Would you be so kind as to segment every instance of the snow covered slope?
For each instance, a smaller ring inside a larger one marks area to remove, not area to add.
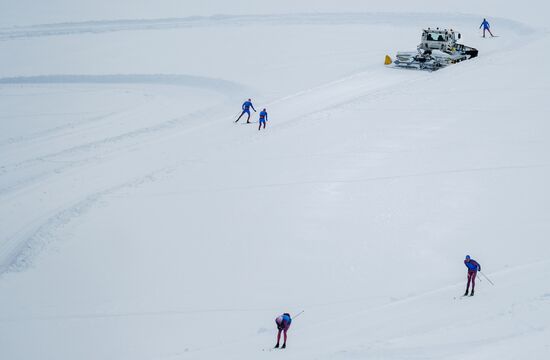
[[[294,9],[252,2],[230,8],[222,1],[177,6],[164,0],[150,13],[151,4],[127,8],[123,0],[113,5],[115,17],[104,9],[75,11],[58,0],[59,12],[35,13],[26,20],[21,5],[8,6],[14,15],[0,31],[0,102],[0,359],[269,359],[282,356],[289,359],[545,359],[549,358],[550,277],[550,150],[548,36],[539,19],[543,10],[520,4],[499,5],[492,23],[498,38],[482,39],[477,28],[483,15],[470,0],[446,9],[432,1],[414,9],[388,4],[370,8],[344,1],[339,8],[326,2],[303,2]],[[424,26],[446,26],[461,30],[463,43],[480,49],[480,57],[431,74],[383,67],[384,54],[414,49]],[[474,298],[463,298],[466,272],[461,260],[468,253],[480,262],[495,286],[480,278]],[[274,317],[285,311],[294,313],[306,311],[294,321],[285,353],[271,350],[275,340]],[[252,124],[234,123],[244,98],[269,111],[268,129],[258,132],[256,113]]]

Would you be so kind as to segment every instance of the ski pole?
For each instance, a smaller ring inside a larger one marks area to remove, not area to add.
[[[297,318],[299,316],[304,313],[304,310],[303,310],[297,314],[293,316],[293,319]]]
[[[494,284],[485,274],[480,271],[479,271],[483,276],[486,280],[488,280],[490,284],[494,286]]]

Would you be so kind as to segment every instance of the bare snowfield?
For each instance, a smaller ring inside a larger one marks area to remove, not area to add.
[[[103,7],[83,1],[79,9],[66,0],[51,1],[48,8],[26,0],[16,3],[2,1],[0,40],[0,174],[0,359],[464,359],[548,359],[550,355],[550,156],[548,32],[541,14],[549,7],[534,1],[521,4],[467,1],[449,5],[433,2],[366,5],[359,1],[262,4],[258,1],[156,2],[117,2]],[[462,42],[480,50],[480,57],[433,73],[384,68],[383,55],[416,48],[423,26],[456,28],[463,34]],[[479,278],[474,298],[463,298],[466,270],[461,260],[467,253],[479,261],[495,285]],[[242,101],[250,96],[257,109],[268,108],[268,129],[258,132],[256,113],[252,124],[234,123]],[[290,327],[288,349],[275,351],[275,317],[286,310],[294,314],[306,310]],[[482,39],[477,26],[493,7],[492,26],[498,37]]]

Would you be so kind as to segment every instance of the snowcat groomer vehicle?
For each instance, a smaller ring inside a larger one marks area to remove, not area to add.
[[[434,71],[451,64],[470,59],[478,56],[478,50],[474,48],[466,46],[457,42],[461,38],[461,34],[451,29],[450,30],[437,28],[435,29],[428,28],[423,30],[422,35],[421,42],[417,47],[417,52],[398,52],[394,61],[387,55],[385,63],[387,65],[393,64],[398,67],[412,68],[416,69]]]

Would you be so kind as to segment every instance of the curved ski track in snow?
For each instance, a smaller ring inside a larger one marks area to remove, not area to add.
[[[342,25],[359,24],[403,26],[410,25],[422,26],[432,23],[434,18],[451,22],[470,22],[477,23],[481,16],[472,14],[424,13],[406,13],[381,12],[377,13],[308,13],[269,15],[219,15],[202,17],[197,16],[178,18],[111,20],[67,23],[47,24],[19,27],[0,28],[0,40],[26,39],[36,37],[87,34],[96,34],[120,31],[155,30],[202,27],[265,25],[274,25],[278,26],[291,25]],[[500,25],[512,28],[517,32],[525,34],[533,31],[530,27],[515,21],[507,19],[493,19],[499,21]]]
[[[113,193],[126,189],[138,186],[147,182],[154,181],[160,177],[170,172],[170,168],[160,169],[145,175],[97,192],[90,194],[80,201],[60,210],[54,214],[50,214],[34,221],[35,226],[24,229],[24,234],[18,234],[6,240],[0,248],[0,274],[9,271],[19,271],[23,270],[30,265],[29,260],[43,249],[53,238],[52,233],[58,228],[69,222],[74,218],[82,215],[96,203],[104,197]],[[21,238],[27,239],[21,243]]]
[[[168,85],[200,88],[218,92],[232,101],[239,94],[249,91],[245,86],[225,80],[196,76],[159,74],[154,75],[140,74],[114,74],[112,75],[50,75],[0,78],[0,84],[137,84]],[[193,120],[203,119],[206,115],[201,111],[192,113],[176,118],[171,118],[151,126],[135,129],[122,133],[112,135],[108,137],[84,143],[57,151],[46,153],[37,158],[33,158],[15,163],[5,162],[0,168],[0,175],[30,167],[34,164],[48,162],[56,163],[55,171],[59,172],[67,168],[93,160],[93,158],[76,161],[56,161],[60,156],[72,154],[108,145],[112,146],[123,141],[131,139],[137,140],[144,137],[149,137],[153,134],[171,132],[176,128]],[[11,151],[15,151],[14,147],[26,147],[29,141],[44,140],[44,136],[78,136],[78,132],[89,127],[89,122],[83,122],[78,125],[72,125],[51,129],[46,132],[0,142],[0,148],[9,146]],[[0,195],[42,178],[43,173],[12,186],[7,186],[0,183]],[[116,114],[108,114],[90,119],[95,123],[107,122]],[[216,113],[216,107],[210,110]]]
[[[0,145],[4,159],[0,168],[0,196],[5,201],[15,198],[21,189],[40,182],[47,181],[55,175],[93,164],[98,165],[108,156],[129,151],[137,144],[144,145],[150,140],[157,141],[164,136],[172,136],[176,133],[191,131],[211,124],[203,121],[211,116],[215,118],[220,115],[226,101],[212,106],[176,117],[167,117],[150,125],[125,129],[120,132],[108,132],[101,136],[78,142],[67,141],[67,146],[60,148],[51,148],[46,146],[52,138],[73,140],[78,138],[92,127],[96,129],[109,128],[110,122],[118,116],[128,116],[137,108],[125,109],[121,112],[111,113],[91,118],[91,123],[86,121],[59,127],[39,133],[3,141]],[[0,273],[10,270],[20,270],[27,266],[31,257],[38,253],[51,238],[48,234],[80,214],[103,195],[125,188],[127,184],[139,184],[142,180],[151,179],[151,173],[162,171],[163,166],[159,165],[142,170],[143,176],[130,175],[127,182],[105,188],[94,186],[92,192],[81,194],[82,200],[69,199],[64,207],[54,207],[48,212],[26,222],[26,226],[13,233],[8,233],[0,245]],[[219,93],[229,101],[248,89],[245,86],[228,81],[197,76],[160,74],[116,74],[112,75],[52,75],[2,78],[0,84],[7,85],[36,84],[93,84],[166,85],[199,88]],[[45,151],[38,157],[19,158],[17,162],[11,162],[9,154],[22,152],[27,146],[41,144]],[[100,157],[96,152],[99,148],[103,149]]]
[[[165,85],[184,86],[202,88],[218,92],[228,97],[233,98],[235,93],[243,92],[247,90],[245,86],[227,80],[197,76],[178,74],[110,74],[96,75],[74,74],[61,74],[59,75],[50,75],[28,76],[8,77],[0,78],[0,84],[138,84]]]
[[[96,156],[92,154],[76,160],[58,160],[57,158],[66,155],[73,155],[77,153],[85,153],[86,151],[108,146],[114,148],[107,153],[126,149],[133,144],[114,147],[119,143],[129,140],[137,141],[144,137],[148,138],[153,134],[169,132],[191,120],[203,119],[205,114],[198,113],[193,113],[177,118],[167,120],[157,125],[138,129],[86,143],[64,149],[60,151],[45,154],[37,158],[32,158],[24,161],[6,165],[0,167],[0,175],[30,168],[34,165],[46,162],[52,163],[52,168],[45,171],[34,176],[29,177],[24,181],[20,181],[15,184],[9,185],[0,184],[0,196],[21,188],[37,181],[42,180],[53,172],[58,174],[72,168],[90,163],[98,160]]]

